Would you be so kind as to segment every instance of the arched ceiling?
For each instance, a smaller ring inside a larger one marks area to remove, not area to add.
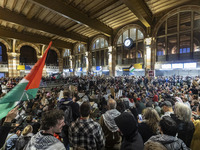
[[[72,44],[77,42],[88,43],[89,39],[99,34],[103,34],[109,37],[113,35],[113,31],[125,25],[139,20],[145,27],[151,27],[154,20],[155,15],[164,11],[173,9],[179,6],[190,4],[195,4],[200,5],[200,0],[0,0],[0,37],[14,38],[28,42],[48,44],[51,39],[55,47],[72,48]]]

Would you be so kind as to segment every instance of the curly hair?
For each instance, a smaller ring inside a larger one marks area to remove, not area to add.
[[[152,129],[154,133],[156,133],[159,125],[160,118],[156,110],[150,107],[149,107],[145,109],[144,108],[143,115],[145,119],[145,123],[146,121],[147,125],[149,125],[151,129]]]
[[[44,130],[48,130],[52,127],[56,126],[56,125],[58,122],[58,120],[62,120],[64,117],[64,112],[61,110],[56,109],[49,111],[45,112],[42,116],[41,123],[41,129]]]

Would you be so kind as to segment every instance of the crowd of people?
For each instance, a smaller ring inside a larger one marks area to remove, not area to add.
[[[22,105],[16,107],[8,113],[8,115],[0,121],[0,148],[8,150],[42,150],[46,149],[51,150],[63,150],[67,149],[82,150],[153,150],[186,150],[190,149],[195,150],[199,149],[198,144],[200,140],[200,105],[199,101],[200,81],[200,77],[183,77],[174,75],[169,77],[145,77],[123,76],[118,77],[102,76],[88,76],[78,77],[76,76],[57,79],[62,81],[62,85],[50,88],[40,88],[35,99],[24,101]],[[22,78],[1,78],[1,98],[19,82]],[[43,78],[44,82],[48,78]]]

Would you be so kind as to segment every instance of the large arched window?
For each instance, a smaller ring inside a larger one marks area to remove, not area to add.
[[[6,46],[2,43],[0,41],[0,63],[7,63],[7,53]]]
[[[101,37],[97,38],[93,43],[92,48],[92,65],[95,66],[104,66],[108,65],[108,41],[105,39]]]
[[[186,10],[181,10],[181,12],[178,12],[170,16],[164,20],[163,21],[159,27],[156,34],[156,46],[158,59],[157,59],[159,62],[159,56],[164,55],[168,55],[167,60],[188,59],[192,59],[190,53],[200,51],[199,49],[200,43],[200,13],[192,11]]]
[[[66,68],[70,68],[70,57],[71,53],[70,49],[65,49],[63,56],[63,62],[64,60],[63,67]]]
[[[36,51],[33,47],[29,46],[25,45],[27,46],[22,46],[20,50],[20,63],[25,64],[35,64],[37,61],[37,56]]]
[[[133,28],[125,28],[119,37],[117,41],[116,60],[116,64],[119,65],[124,65],[136,63],[142,63],[143,61],[144,46],[144,33],[139,29],[135,27],[131,27]],[[133,46],[131,48],[127,48],[124,46],[124,42],[127,38],[131,38],[133,41]]]
[[[86,57],[85,59],[86,46],[83,44],[77,44],[75,47],[75,56],[76,68],[82,67],[82,68],[86,67]]]

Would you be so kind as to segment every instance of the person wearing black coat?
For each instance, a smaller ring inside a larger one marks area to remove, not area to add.
[[[153,136],[148,140],[145,144],[149,142],[149,141],[158,142],[165,146],[167,149],[168,150],[189,150],[189,149],[184,142],[180,139],[176,137],[177,131],[178,131],[178,127],[175,121],[169,116],[164,116],[160,122],[160,128],[161,134]]]
[[[136,120],[134,116],[129,112],[123,112],[123,113],[114,119],[116,124],[120,130],[123,135],[123,140],[121,144],[121,150],[143,150],[144,146],[142,138],[138,131],[138,125]]]

